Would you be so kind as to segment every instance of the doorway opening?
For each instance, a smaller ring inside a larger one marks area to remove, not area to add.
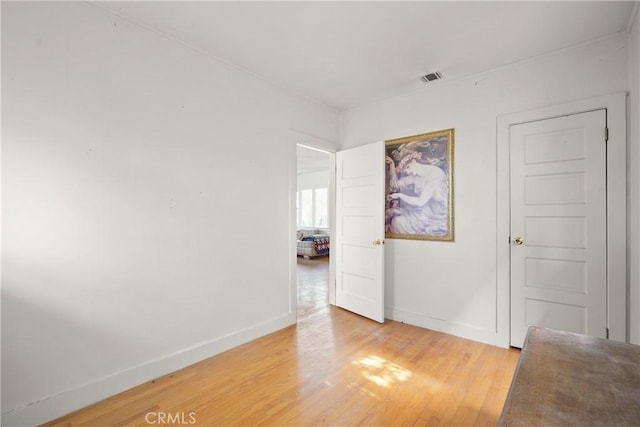
[[[331,221],[334,203],[332,202],[333,194],[332,159],[333,153],[307,145],[297,144],[296,150],[296,233],[297,322],[301,322],[327,312],[330,304],[330,293],[329,286],[330,280],[331,232],[332,226]]]
[[[384,319],[384,249],[382,245],[384,233],[384,213],[379,204],[384,194],[384,164],[380,161],[384,152],[384,143],[381,141],[337,152],[333,152],[316,147],[328,147],[324,144],[300,146],[307,138],[294,137],[294,144],[291,148],[292,161],[291,173],[290,202],[291,246],[291,316],[298,313],[297,245],[298,219],[302,229],[310,225],[316,233],[328,233],[327,252],[321,256],[328,256],[328,305],[333,305],[382,323]],[[303,156],[310,154],[302,149],[328,154],[328,190],[326,194],[328,209],[327,227],[319,232],[317,227],[323,227],[323,215],[315,212],[319,205],[316,189],[312,192],[307,192],[306,200],[312,200],[306,214],[304,204]],[[315,222],[306,222],[311,218]]]

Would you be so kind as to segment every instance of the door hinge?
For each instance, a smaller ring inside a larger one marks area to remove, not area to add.
[[[606,328],[606,338],[609,339],[610,331],[609,333],[609,328]]]
[[[609,130],[607,126],[605,129],[605,142],[608,142],[609,136]]]

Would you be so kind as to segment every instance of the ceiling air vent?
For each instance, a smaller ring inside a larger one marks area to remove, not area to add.
[[[430,73],[425,75],[421,77],[421,79],[424,83],[428,83],[442,78],[442,74],[439,72],[433,72],[435,73]]]

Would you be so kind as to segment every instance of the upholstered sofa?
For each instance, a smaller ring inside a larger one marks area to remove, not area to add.
[[[297,255],[308,259],[313,257],[329,255],[330,245],[330,238],[328,233],[326,230],[316,229],[297,229]]]

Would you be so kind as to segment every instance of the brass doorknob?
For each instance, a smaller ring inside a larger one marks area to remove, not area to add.
[[[518,236],[514,238],[513,243],[518,246],[523,245],[524,241],[522,237]]]
[[[379,246],[383,244],[384,242],[379,239],[377,239],[372,242],[374,246]]]

